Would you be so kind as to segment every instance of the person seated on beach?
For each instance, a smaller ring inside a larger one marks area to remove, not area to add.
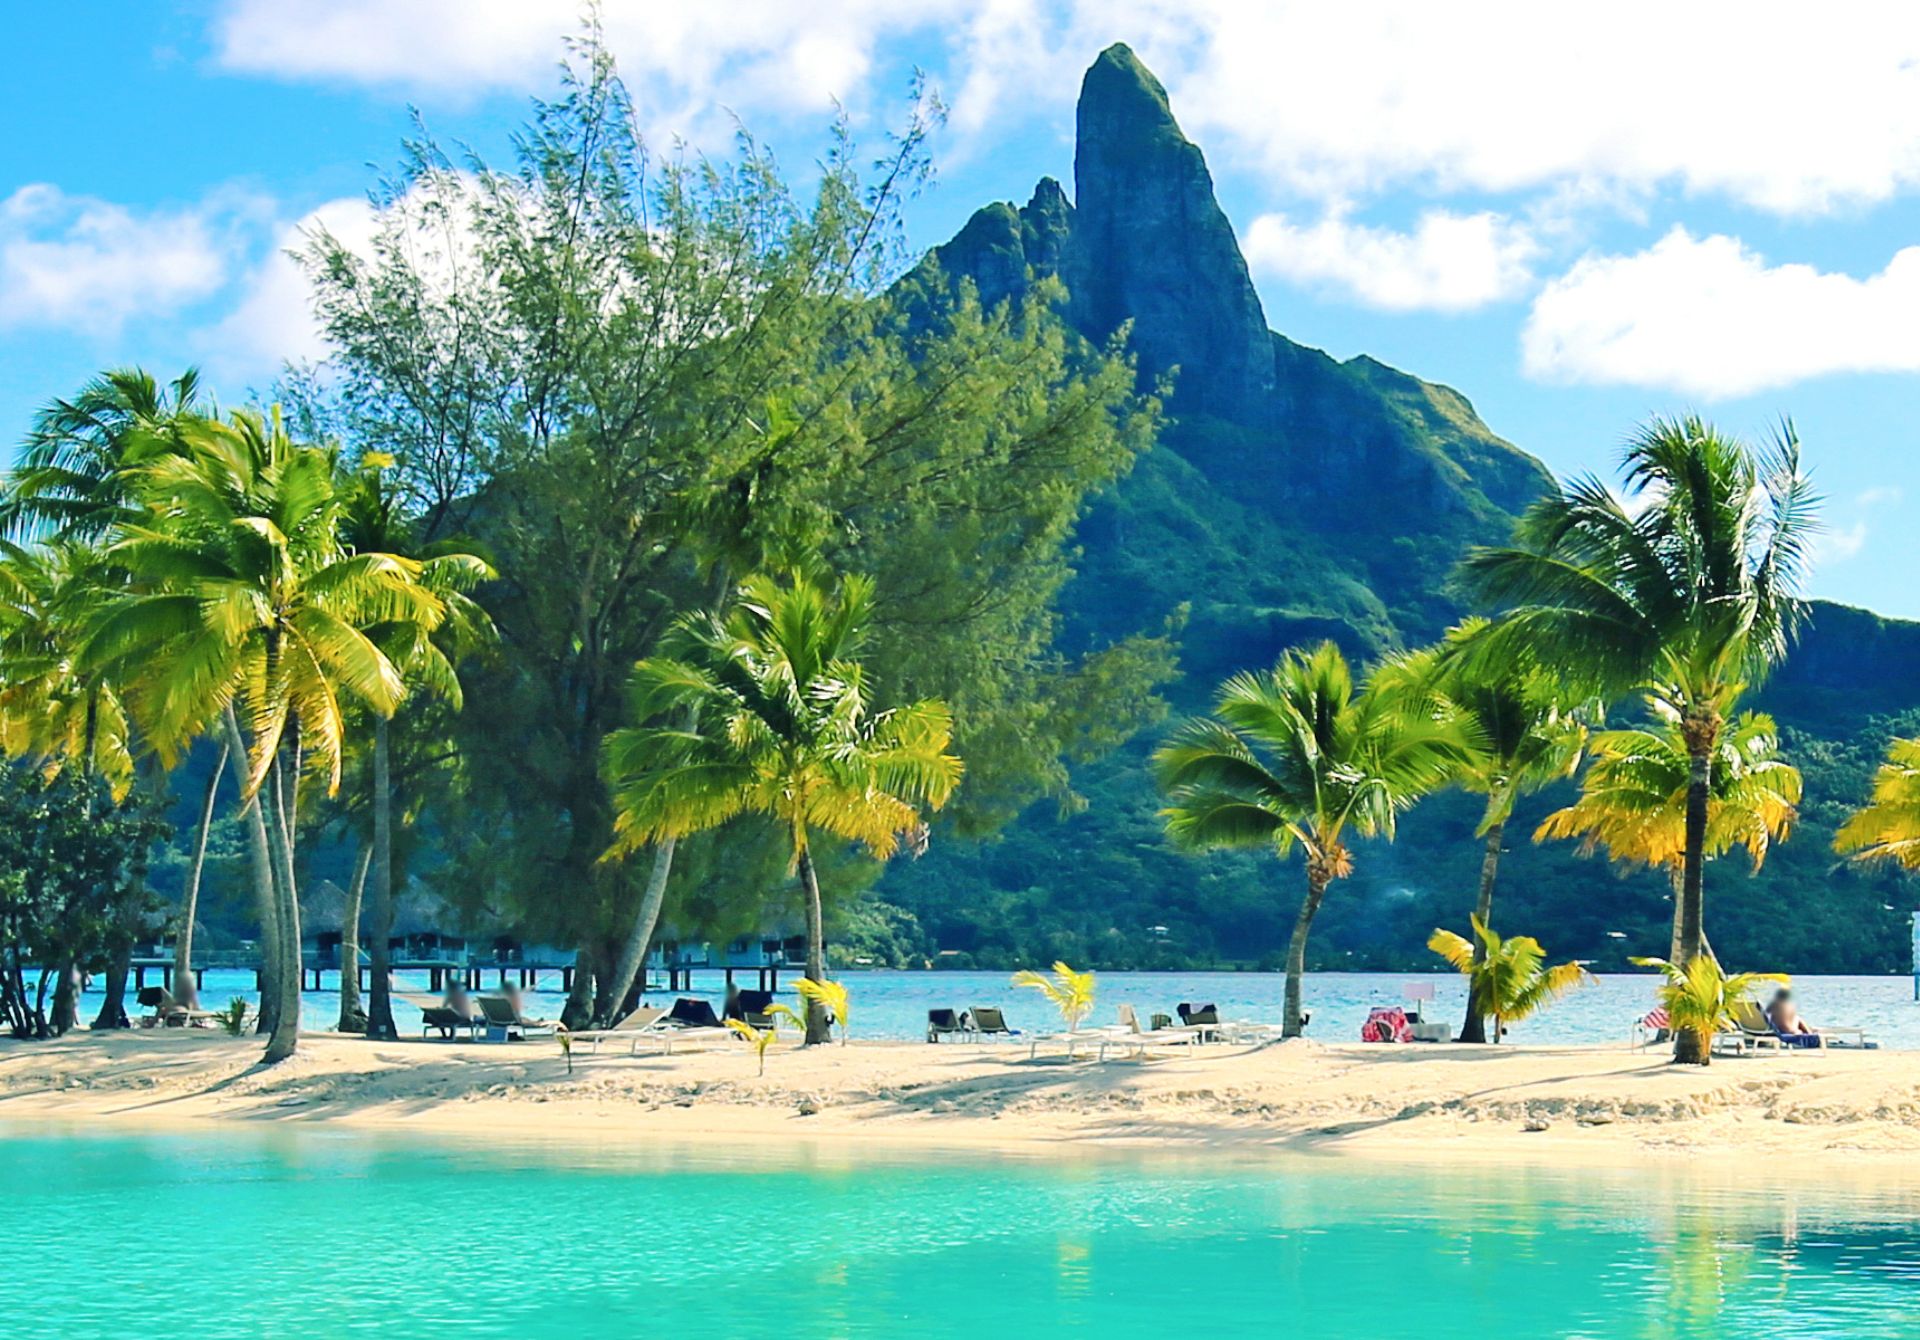
[[[443,1002],[445,1007],[468,1019],[475,1019],[478,1014],[477,1008],[463,984],[458,979],[450,979]]]
[[[1776,992],[1766,1012],[1769,1022],[1777,1033],[1788,1038],[1801,1036],[1818,1038],[1818,1030],[1809,1025],[1799,1016],[1790,989],[1782,988]]]
[[[549,1020],[535,1018],[526,1014],[521,988],[516,984],[509,984],[503,989],[502,996],[510,1003],[517,1018],[530,1025],[544,1025],[554,1022]]]

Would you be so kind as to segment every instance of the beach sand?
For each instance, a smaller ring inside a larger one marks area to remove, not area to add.
[[[630,1057],[618,1045],[591,1056],[576,1048],[571,1075],[556,1043],[377,1042],[309,1034],[294,1059],[269,1069],[257,1065],[262,1041],[190,1029],[79,1033],[47,1044],[0,1041],[0,1120],[82,1121],[134,1128],[190,1122],[319,1123],[577,1142],[802,1139],[832,1144],[1043,1151],[1071,1143],[1134,1148],[1311,1150],[1397,1158],[1587,1159],[1611,1163],[1650,1157],[1811,1153],[1848,1161],[1909,1160],[1920,1148],[1920,1053],[1839,1051],[1717,1059],[1710,1068],[1671,1067],[1661,1053],[1602,1047],[1326,1045],[1306,1040],[1253,1048],[1218,1046],[1146,1060],[1029,1060],[1025,1045],[878,1043],[775,1049],[762,1079],[745,1044],[675,1055]]]

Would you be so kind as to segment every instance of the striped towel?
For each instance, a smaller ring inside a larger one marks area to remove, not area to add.
[[[1642,1027],[1656,1031],[1669,1029],[1670,1024],[1669,1016],[1665,1007],[1656,1007],[1640,1020]]]

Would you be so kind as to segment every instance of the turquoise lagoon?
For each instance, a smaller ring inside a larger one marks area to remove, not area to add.
[[[855,1158],[802,1145],[725,1154],[670,1148],[491,1147],[306,1128],[124,1136],[23,1126],[0,1131],[0,1180],[15,1241],[0,1272],[4,1334],[37,1337],[173,1334],[196,1337],[564,1337],[1019,1337],[1056,1333],[1130,1337],[1906,1337],[1920,1334],[1920,1184],[1853,1183],[1820,1166],[1666,1164],[1621,1170],[1373,1165],[1337,1158]]]

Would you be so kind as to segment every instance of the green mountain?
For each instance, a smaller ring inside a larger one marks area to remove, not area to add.
[[[1449,577],[1467,545],[1505,540],[1515,517],[1554,481],[1542,463],[1490,431],[1462,394],[1361,356],[1342,362],[1271,331],[1200,150],[1180,130],[1162,86],[1124,45],[1111,47],[1087,71],[1078,107],[1073,196],[1044,178],[1025,205],[989,204],[929,257],[950,280],[970,279],[990,305],[1049,275],[1068,287],[1067,321],[1094,342],[1125,326],[1144,387],[1171,379],[1170,422],[1154,452],[1081,525],[1082,564],[1063,597],[1071,638],[1084,646],[1159,627],[1181,605],[1190,605],[1176,705],[1197,710],[1220,678],[1299,643],[1331,636],[1360,658],[1431,639],[1463,612]],[[1235,854],[1197,860],[1171,851],[1161,839],[1141,741],[1077,777],[1088,810],[1065,821],[1044,806],[984,846],[953,845],[888,871],[881,895],[915,913],[933,945],[962,962],[1044,961],[1056,955],[1099,966],[1276,962],[1299,896],[1296,866]],[[1818,603],[1802,645],[1765,694],[1808,781],[1802,828],[1755,879],[1728,861],[1709,873],[1715,947],[1741,965],[1803,971],[1890,971],[1907,966],[1909,890],[1891,873],[1836,866],[1829,838],[1894,733],[1920,730],[1920,626]],[[1454,794],[1426,802],[1407,821],[1396,845],[1371,844],[1317,923],[1317,966],[1434,966],[1423,944],[1433,925],[1463,923],[1478,865],[1474,801]],[[1572,792],[1541,796],[1521,815],[1502,877],[1502,924],[1542,936],[1551,950],[1618,966],[1627,953],[1663,952],[1670,909],[1664,880],[1525,842],[1534,822]]]

